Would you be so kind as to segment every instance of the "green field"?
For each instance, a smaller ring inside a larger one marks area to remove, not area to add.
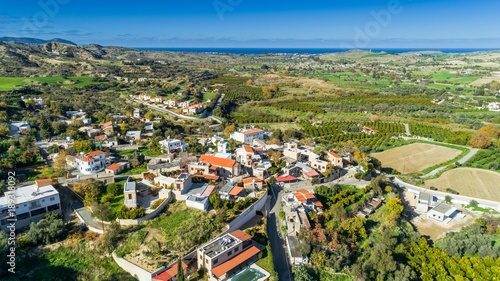
[[[435,72],[432,76],[432,80],[434,81],[445,82],[452,84],[458,83],[459,84],[467,84],[472,82],[480,78],[479,76],[471,76],[473,75],[467,76],[460,76],[456,74],[453,74],[448,71],[440,71],[436,73]]]
[[[16,89],[20,87],[27,86],[31,84],[38,83],[44,83],[56,85],[60,85],[64,87],[72,88],[77,87],[83,87],[89,85],[101,83],[102,82],[93,82],[93,77],[83,76],[85,77],[31,77],[27,78],[23,77],[0,77],[0,91],[7,91]]]

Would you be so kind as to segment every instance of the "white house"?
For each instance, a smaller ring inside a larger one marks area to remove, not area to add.
[[[130,177],[124,185],[124,205],[128,208],[135,208],[138,206],[137,197],[137,191],[136,182],[130,181]]]
[[[34,184],[17,188],[14,192],[5,192],[4,196],[0,197],[0,228],[5,231],[11,231],[7,228],[13,221],[10,219],[15,219],[15,228],[20,229],[28,226],[32,222],[37,222],[45,217],[45,215],[50,212],[61,214],[61,205],[58,191],[52,186],[52,180],[48,179],[49,180],[36,180]]]
[[[23,134],[27,131],[31,129],[31,126],[26,122],[22,121],[18,121],[16,122],[11,122],[9,127],[10,131],[10,135]]]
[[[327,153],[327,157],[331,164],[335,166],[336,167],[342,168],[343,166],[343,158],[336,153],[332,151],[331,151]]]
[[[182,108],[186,108],[190,106],[190,101],[182,101],[184,102],[179,102],[178,105],[178,107]]]
[[[500,102],[492,102],[487,105],[489,106],[487,106],[490,111],[499,111],[500,109]]]
[[[230,135],[230,138],[242,143],[244,143],[251,144],[254,139],[264,139],[264,130],[260,129],[252,129],[248,130],[242,130],[235,132]]]
[[[132,141],[136,142],[140,140],[141,140],[141,131],[127,131],[125,135],[126,140],[128,141]]]
[[[200,103],[187,107],[188,108],[183,108],[183,114],[187,114],[191,115],[198,114],[204,111],[204,107],[202,103]]]
[[[75,158],[76,167],[81,174],[87,175],[94,174],[104,170],[105,168],[105,156],[104,152],[97,150],[99,151],[94,151],[86,154],[80,153],[79,157]]]
[[[141,117],[140,109],[136,108],[135,110],[134,108],[133,117],[136,118],[140,119]]]
[[[174,139],[166,139],[168,140],[163,140],[159,142],[160,146],[169,154],[176,151],[181,152],[183,152],[188,146],[188,144],[181,141],[182,140]]]
[[[448,223],[452,220],[452,216],[457,210],[457,209],[443,202],[439,204],[438,204],[427,213],[427,218],[435,220],[444,223]]]

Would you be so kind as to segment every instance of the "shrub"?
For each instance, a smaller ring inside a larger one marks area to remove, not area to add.
[[[159,199],[155,201],[151,204],[150,209],[154,210],[158,208],[165,200],[166,199]]]

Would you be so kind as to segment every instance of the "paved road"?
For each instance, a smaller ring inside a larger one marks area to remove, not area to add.
[[[282,208],[279,200],[284,192],[277,185],[273,185],[273,194],[271,197],[271,209],[268,215],[268,219],[267,226],[268,234],[270,241],[270,245],[273,256],[273,261],[275,269],[278,275],[278,280],[293,281],[293,276],[292,276],[288,258],[287,256],[285,242],[283,238],[280,233],[280,222],[278,216],[278,214]]]
[[[218,123],[214,125],[210,125],[209,127],[216,127],[222,124],[222,121],[215,117],[211,115],[204,114],[201,118],[189,116],[182,115],[161,107],[147,103],[134,99],[131,100],[134,102],[139,103],[158,111],[163,112],[178,118],[188,120],[196,120],[200,121],[208,119],[211,119]],[[221,96],[221,97],[214,108],[215,109],[220,103],[224,97],[224,95]]]
[[[410,136],[411,134],[409,126],[409,124],[404,124],[406,133],[406,135]]]
[[[477,201],[481,207],[487,208],[491,208],[496,210],[500,209],[500,202],[498,202],[487,200],[459,195],[455,195],[447,193],[426,189],[421,187],[406,183],[402,181],[396,177],[389,177],[394,184],[401,189],[405,189],[409,191],[416,192],[424,191],[440,199],[444,199],[446,195],[447,196],[451,196],[453,203],[469,204],[471,200]]]

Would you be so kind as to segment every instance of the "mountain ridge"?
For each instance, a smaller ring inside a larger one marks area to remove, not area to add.
[[[59,38],[55,38],[47,40],[37,38],[25,37],[10,37],[4,36],[6,37],[0,37],[0,42],[13,42],[17,43],[34,44],[39,45],[49,43],[54,43],[52,42],[67,44],[77,46],[77,44],[71,41],[64,39]]]

